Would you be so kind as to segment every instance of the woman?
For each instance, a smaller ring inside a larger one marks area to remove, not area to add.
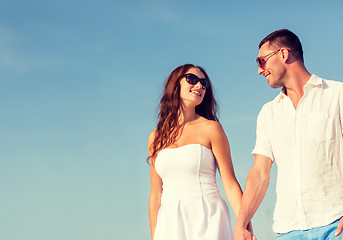
[[[233,235],[228,208],[219,193],[216,183],[216,167],[219,170],[227,197],[236,216],[239,210],[242,192],[235,176],[231,159],[229,143],[222,127],[218,121],[216,114],[217,106],[213,94],[211,83],[207,74],[201,67],[190,64],[177,67],[169,76],[164,87],[164,93],[160,103],[159,121],[156,129],[149,134],[148,147],[150,166],[151,190],[149,204],[149,212],[151,231],[151,238],[155,240],[174,240],[199,239],[222,240],[233,239]]]

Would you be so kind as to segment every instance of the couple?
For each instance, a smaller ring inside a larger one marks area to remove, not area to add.
[[[257,60],[259,74],[265,76],[272,89],[282,87],[280,94],[272,101],[264,105],[257,118],[256,144],[252,154],[255,160],[254,164],[248,176],[243,194],[235,176],[230,153],[229,143],[222,127],[219,123],[216,114],[216,105],[209,77],[201,67],[188,64],[176,68],[168,77],[160,104],[159,122],[156,129],[149,135],[148,146],[150,165],[151,190],[149,204],[149,212],[152,240],[228,240],[255,239],[250,221],[263,199],[269,184],[271,166],[275,160],[278,167],[277,180],[277,200],[275,208],[273,229],[280,240],[297,239],[343,239],[343,83],[323,79],[309,73],[304,66],[302,46],[297,36],[286,28],[271,33],[260,42]],[[220,196],[216,183],[216,172],[218,168],[228,200],[237,218],[234,237],[227,205]]]

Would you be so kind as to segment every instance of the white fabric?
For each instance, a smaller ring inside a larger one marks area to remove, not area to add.
[[[313,74],[310,79],[304,87],[304,95],[295,109],[290,98],[282,92],[272,101],[264,105],[257,119],[256,146],[252,153],[265,155],[275,161],[278,167],[276,192],[277,198],[274,213],[274,221],[273,230],[277,233],[284,233],[295,230],[304,230],[329,224],[343,215],[343,83],[322,79]]]
[[[166,149],[160,151],[156,159],[155,166],[157,172],[162,179],[163,183],[163,189],[161,205],[158,215],[154,238],[154,240],[232,240],[233,236],[228,208],[219,193],[216,182],[216,165],[214,157],[211,150],[199,144],[190,144],[178,148]]]

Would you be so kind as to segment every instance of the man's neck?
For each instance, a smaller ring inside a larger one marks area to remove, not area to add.
[[[305,67],[302,68],[298,69],[297,69],[291,72],[291,73],[284,87],[284,92],[292,101],[293,105],[296,110],[297,107],[299,102],[303,96],[304,94],[304,87],[309,80],[311,76],[311,74],[307,71]]]

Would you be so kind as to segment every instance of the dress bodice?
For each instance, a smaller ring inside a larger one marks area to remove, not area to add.
[[[163,183],[163,196],[171,196],[179,198],[204,196],[218,191],[216,180],[216,163],[212,151],[208,148],[200,144],[191,144],[176,148],[167,148],[160,151],[156,159],[155,166],[157,172],[162,179]]]

